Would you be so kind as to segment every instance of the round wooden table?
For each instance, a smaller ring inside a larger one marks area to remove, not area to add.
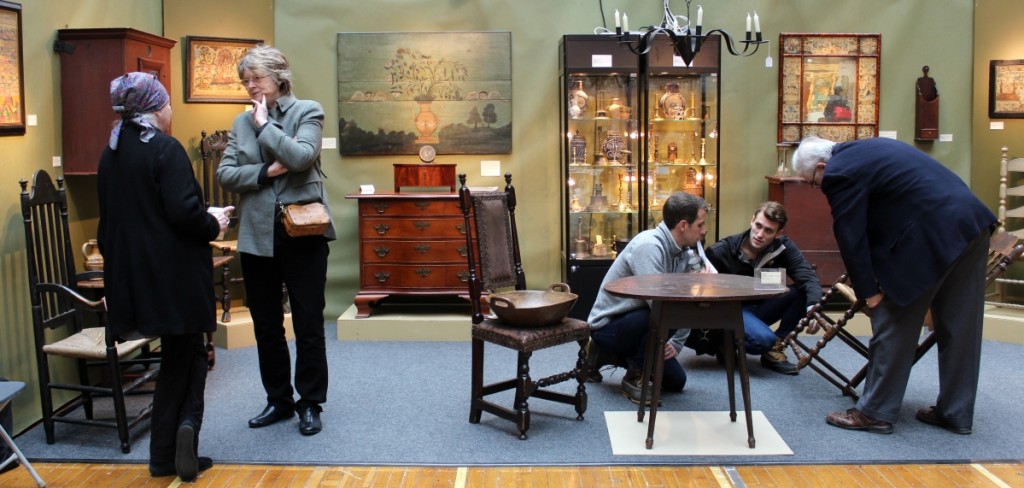
[[[650,417],[646,442],[646,448],[652,449],[657,407],[660,401],[664,361],[653,361],[661,357],[662,346],[667,340],[667,330],[681,328],[723,329],[726,343],[735,343],[741,357],[738,362],[748,435],[748,447],[755,448],[751,411],[748,373],[746,368],[742,311],[742,301],[765,299],[784,293],[787,288],[755,289],[755,278],[747,276],[705,273],[667,273],[626,277],[609,282],[604,287],[605,291],[616,296],[652,301],[650,330],[642,380],[641,400],[638,410],[638,422],[643,422],[648,381],[653,378],[650,407]],[[734,370],[736,365],[735,348],[725,347],[731,421],[736,421]]]

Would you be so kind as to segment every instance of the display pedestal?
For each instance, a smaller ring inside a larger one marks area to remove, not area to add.
[[[466,306],[434,307],[413,304],[407,305],[390,304],[374,309],[373,314],[365,318],[356,318],[358,308],[353,303],[337,320],[337,339],[346,341],[469,341],[471,320]]]
[[[256,345],[252,319],[248,308],[244,307],[231,308],[231,321],[227,323],[217,320],[217,328],[214,334],[214,344],[218,347],[229,349],[252,346]],[[286,339],[291,340],[295,338],[292,326],[291,313],[284,315],[284,323]]]

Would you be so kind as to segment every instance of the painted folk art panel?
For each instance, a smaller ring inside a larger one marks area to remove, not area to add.
[[[239,62],[251,48],[261,43],[263,40],[251,39],[233,39],[209,37],[186,36],[186,102],[215,103],[250,103],[250,98],[245,88],[241,85],[237,69]]]
[[[24,107],[24,83],[22,49],[22,42],[21,5],[13,2],[0,1],[0,135],[24,135],[26,131],[26,117]]]
[[[474,32],[428,33],[338,33],[339,148],[342,155],[414,155],[428,145],[439,154],[511,154],[512,116],[511,32]]]

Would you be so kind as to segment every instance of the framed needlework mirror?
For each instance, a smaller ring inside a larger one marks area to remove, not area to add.
[[[839,142],[878,136],[878,118],[881,38],[879,34],[813,34],[781,33],[779,45],[781,64],[779,84],[778,144],[797,144],[805,137],[814,135]]]

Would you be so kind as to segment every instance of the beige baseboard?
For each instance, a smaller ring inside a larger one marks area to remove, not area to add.
[[[984,318],[984,339],[1019,344],[1024,344],[1024,309],[1016,309],[986,306]],[[857,314],[848,322],[846,329],[856,336],[868,336],[872,335],[869,318],[862,314]]]
[[[231,308],[231,322],[217,321],[217,329],[214,333],[214,344],[218,347],[229,349],[252,346],[256,345],[252,320],[248,309],[244,307]],[[284,320],[286,337],[289,341],[295,338],[292,326],[291,314],[286,314]]]
[[[445,310],[424,312],[420,306],[389,306],[373,312],[369,318],[355,319],[356,309],[352,304],[337,320],[337,336],[339,340],[350,340],[371,341],[375,340],[398,341],[469,341],[469,314],[461,310]],[[1024,310],[986,306],[984,333],[985,339],[1024,345]],[[871,330],[869,318],[862,314],[857,314],[847,323],[847,330],[857,336],[871,336]]]

